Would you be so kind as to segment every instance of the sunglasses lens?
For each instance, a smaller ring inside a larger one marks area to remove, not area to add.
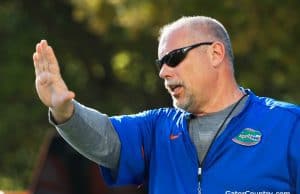
[[[168,62],[165,63],[171,67],[175,67],[185,58],[185,54],[180,50],[176,51],[178,52],[172,53],[172,54],[169,59]]]
[[[185,57],[186,53],[182,50],[177,50],[175,51],[170,53],[166,55],[160,60],[156,60],[156,64],[159,70],[160,70],[163,65],[164,64],[165,64],[171,67],[176,67]]]

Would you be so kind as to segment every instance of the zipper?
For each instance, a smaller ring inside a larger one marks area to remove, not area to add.
[[[198,185],[197,190],[198,194],[201,194],[202,192],[201,184],[202,180],[202,175],[203,163],[205,160],[208,153],[211,148],[212,144],[213,144],[220,133],[223,127],[234,111],[240,103],[248,94],[244,94],[237,102],[230,111],[225,118],[218,129],[211,142],[206,153],[203,158],[202,162],[201,163],[197,155],[197,157],[198,165],[197,173],[198,181]],[[192,142],[191,138],[190,137],[189,132],[188,135],[190,141],[193,145],[195,150],[197,151],[196,148],[196,147]],[[189,116],[188,120],[186,118],[187,126],[188,131],[189,131],[189,121],[188,121],[190,118]],[[196,153],[197,154],[197,152]]]
[[[187,134],[184,136],[187,137],[189,143],[192,149],[192,154],[196,156],[196,160],[195,164],[196,163],[198,167],[197,170],[197,194],[201,194],[201,189],[202,173],[202,164],[200,164],[200,160],[199,160],[196,147],[192,141],[189,133],[189,120],[191,119],[191,115],[187,115],[185,118],[185,120],[186,124],[185,124],[187,128],[186,127],[187,131],[186,129]],[[194,160],[195,159],[193,156],[192,160]]]
[[[198,194],[201,194],[201,183],[202,179],[201,181],[202,177],[202,169],[199,164],[198,171],[198,189],[197,187]]]

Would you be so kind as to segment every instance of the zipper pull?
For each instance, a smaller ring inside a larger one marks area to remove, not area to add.
[[[198,194],[201,194],[201,183],[202,173],[202,169],[200,166],[198,169]]]

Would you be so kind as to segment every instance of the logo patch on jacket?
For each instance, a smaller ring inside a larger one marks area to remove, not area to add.
[[[249,128],[246,128],[242,130],[240,134],[233,138],[232,141],[238,144],[246,146],[253,146],[257,144],[261,141],[262,133],[260,131]]]

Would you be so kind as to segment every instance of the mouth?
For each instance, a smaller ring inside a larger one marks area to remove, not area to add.
[[[177,97],[178,97],[183,88],[183,84],[177,83],[173,84],[166,84],[166,87],[168,91],[172,96]]]

